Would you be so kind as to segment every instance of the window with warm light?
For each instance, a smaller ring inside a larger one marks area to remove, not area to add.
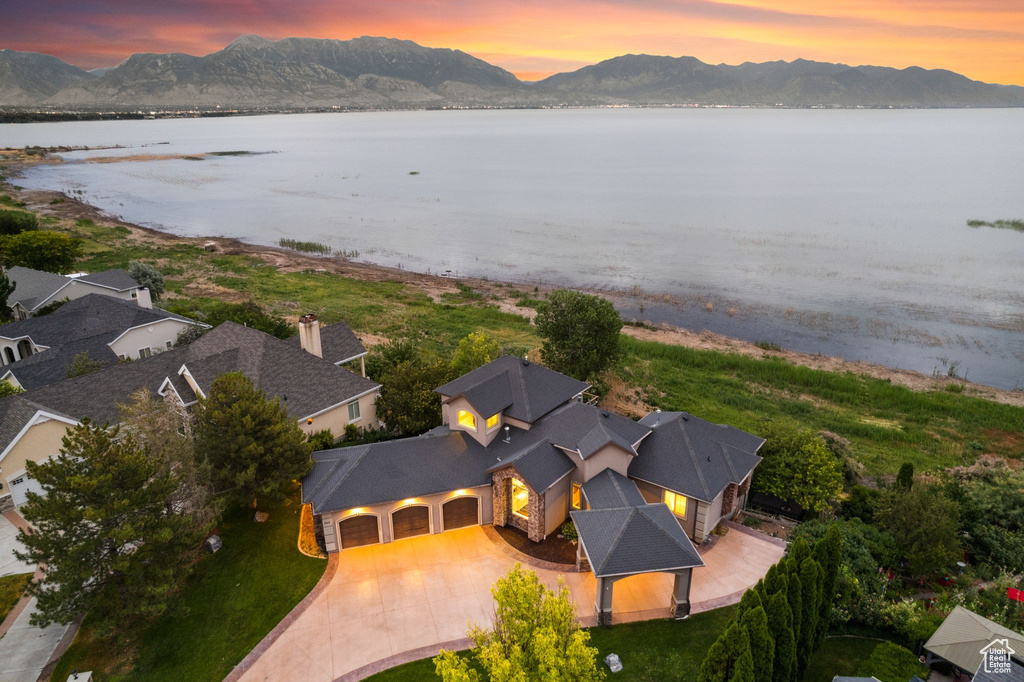
[[[523,518],[528,518],[529,492],[523,483],[516,479],[512,479],[511,483],[512,499],[512,513]]]
[[[581,509],[582,499],[582,486],[578,483],[572,483],[572,494],[571,505],[573,509]]]
[[[458,424],[463,427],[472,430],[476,431],[476,420],[475,415],[465,410],[458,410]]]
[[[686,503],[687,499],[685,496],[677,494],[671,491],[666,490],[664,494],[664,502],[672,511],[675,515],[685,518],[686,512]]]
[[[488,431],[490,431],[497,427],[499,423],[499,414],[495,414],[487,419],[486,423],[486,427]]]

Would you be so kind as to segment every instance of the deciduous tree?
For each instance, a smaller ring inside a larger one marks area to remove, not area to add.
[[[134,260],[129,263],[128,273],[139,285],[148,289],[153,300],[159,300],[165,291],[164,279],[162,273],[153,266],[149,264]]]
[[[215,483],[222,489],[236,488],[245,492],[254,502],[262,496],[278,499],[282,497],[285,484],[304,475],[311,466],[310,447],[303,432],[278,397],[270,401],[263,391],[256,388],[248,377],[233,371],[215,379],[206,397],[199,400],[196,418],[197,451],[210,462]]]
[[[818,512],[828,509],[832,500],[838,497],[842,490],[842,474],[840,462],[826,447],[824,441],[809,430],[801,430],[780,424],[774,424],[767,427],[766,442],[759,452],[763,459],[755,474],[754,485],[755,489],[775,495],[785,500],[793,500],[806,509]]]
[[[18,558],[48,566],[42,578],[30,588],[39,601],[31,622],[42,626],[56,622],[67,623],[86,611],[99,629],[127,628],[160,615],[167,607],[169,596],[180,586],[200,548],[205,527],[187,512],[175,510],[172,503],[181,482],[178,475],[140,447],[134,436],[91,424],[87,420],[66,434],[59,455],[39,463],[27,462],[28,475],[37,481],[45,495],[30,494],[20,511],[32,528],[18,532],[24,549]]]
[[[8,303],[8,299],[16,291],[16,284],[10,280],[5,272],[0,271],[0,323],[10,322],[13,318],[13,313],[11,308]]]
[[[409,435],[415,435],[440,425],[442,421],[441,401],[434,389],[448,382],[452,376],[450,363],[439,360],[429,361],[417,357],[411,360],[401,362],[385,373],[381,380],[382,386],[376,403],[377,415],[392,431]]]
[[[550,680],[554,682],[594,682],[604,679],[604,672],[597,665],[597,649],[589,645],[590,633],[580,628],[577,620],[575,603],[560,578],[557,591],[552,591],[541,582],[533,571],[523,570],[518,563],[505,577],[499,579],[491,591],[496,603],[493,629],[485,629],[472,625],[468,634],[474,643],[472,655],[486,672],[488,682],[524,682],[528,680]],[[471,668],[467,659],[453,652],[443,650],[434,660],[437,675],[445,682],[476,682],[481,679],[477,671]]]
[[[556,290],[546,299],[538,304],[535,322],[539,334],[543,340],[541,354],[543,361],[551,368],[579,379],[588,379],[608,369],[617,359],[619,352],[619,336],[622,326],[621,318],[611,302],[601,297],[568,290]]]
[[[0,259],[5,267],[19,266],[62,274],[74,271],[76,261],[83,255],[82,240],[59,232],[33,230],[0,237]]]
[[[907,491],[899,490],[888,490],[882,497],[875,517],[882,527],[899,540],[899,550],[905,561],[908,570],[914,575],[933,575],[948,568],[960,558],[962,551],[960,541],[959,512],[955,503],[940,493],[936,488],[919,485]]]
[[[482,333],[471,333],[460,341],[452,359],[452,367],[455,375],[459,376],[488,363],[497,358],[500,352],[500,347],[497,341],[489,338]]]

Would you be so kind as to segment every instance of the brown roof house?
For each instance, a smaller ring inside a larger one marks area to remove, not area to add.
[[[314,466],[303,482],[303,496],[322,523],[328,552],[477,524],[515,527],[539,543],[572,518],[580,535],[578,562],[593,571],[599,581],[597,610],[602,623],[611,619],[612,585],[620,578],[646,572],[676,573],[673,604],[679,615],[688,613],[691,570],[703,564],[695,548],[723,518],[731,518],[745,503],[762,439],[730,427],[713,424],[684,413],[653,413],[637,422],[582,401],[589,385],[518,357],[504,356],[436,389],[442,405],[443,425],[417,437],[313,453]]]
[[[279,397],[302,429],[307,433],[327,429],[340,436],[349,424],[361,429],[379,427],[374,403],[380,385],[309,352],[305,346],[278,339],[263,332],[231,322],[224,322],[189,344],[125,364],[116,364],[84,376],[62,380],[24,393],[0,399],[0,507],[24,503],[28,490],[39,492],[39,487],[25,474],[26,462],[43,460],[57,453],[66,430],[86,417],[97,423],[114,423],[118,418],[118,404],[127,403],[134,391],[145,388],[188,409],[205,396],[216,377],[235,370],[246,375],[270,397]],[[319,329],[315,316],[306,316],[303,320],[308,337],[315,339]]]

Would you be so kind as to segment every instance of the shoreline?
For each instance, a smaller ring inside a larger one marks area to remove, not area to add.
[[[16,189],[11,181],[23,168],[42,164],[63,162],[52,157],[27,155],[20,149],[0,149],[9,176],[0,185],[1,191],[26,204],[26,209],[45,217],[69,220],[90,219],[101,225],[129,229],[132,241],[187,244],[200,247],[213,242],[218,253],[254,257],[282,272],[314,270],[368,282],[395,282],[410,286],[439,303],[443,294],[458,294],[458,284],[469,285],[504,312],[521,315],[532,321],[536,313],[533,309],[516,305],[517,296],[509,294],[519,289],[534,289],[536,297],[557,288],[549,285],[469,277],[453,278],[348,259],[341,256],[318,256],[275,246],[266,246],[226,237],[187,237],[125,221],[114,215],[59,191]],[[656,324],[634,319],[625,321],[622,333],[640,340],[766,359],[780,359],[794,365],[838,373],[849,372],[889,382],[919,392],[948,390],[1009,405],[1024,407],[1024,391],[1000,389],[958,378],[936,375],[834,356],[783,349],[765,349],[754,343],[704,329],[698,331],[664,323]],[[188,295],[241,300],[236,292],[230,292],[209,281],[197,281],[184,289]],[[380,342],[381,338],[361,334],[364,344],[370,346]],[[599,290],[578,288],[605,297],[614,302],[615,297]],[[293,322],[297,315],[286,314]]]

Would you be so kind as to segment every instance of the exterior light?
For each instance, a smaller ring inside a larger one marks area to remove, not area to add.
[[[417,498],[409,498],[405,500],[404,500],[402,504],[405,505],[411,504],[417,501]]]
[[[461,496],[466,494],[468,492],[464,489],[460,489],[453,492],[454,496]]]
[[[307,419],[307,424],[313,424],[314,420],[312,417],[311,417]]]
[[[364,509],[363,507],[359,507],[349,510],[349,512],[345,515],[352,515],[361,513],[365,510]]]

